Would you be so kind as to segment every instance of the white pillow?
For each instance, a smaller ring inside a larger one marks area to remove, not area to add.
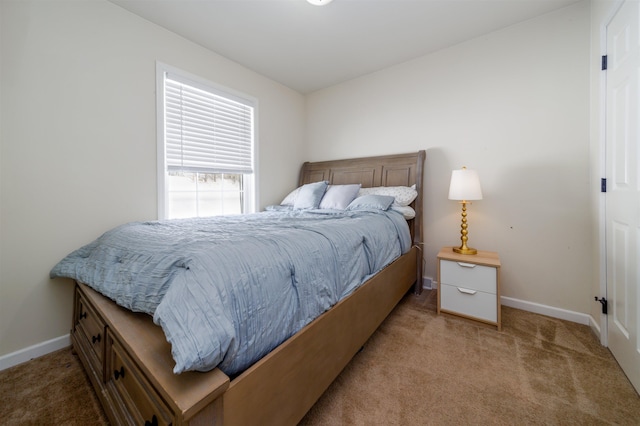
[[[349,184],[345,185],[329,185],[320,203],[319,208],[322,209],[335,209],[344,210],[356,197],[361,186],[360,184]]]
[[[414,201],[418,194],[415,188],[403,186],[392,186],[388,187],[381,187],[361,188],[359,192],[358,196],[369,195],[379,195],[392,196],[395,198],[393,205],[400,206],[407,206]]]
[[[391,209],[398,212],[402,214],[405,219],[409,220],[415,218],[416,213],[414,209],[412,207],[406,206],[398,206],[392,205]]]
[[[288,205],[293,206],[298,195],[302,187],[298,187],[289,193],[283,200],[280,204],[281,205]]]

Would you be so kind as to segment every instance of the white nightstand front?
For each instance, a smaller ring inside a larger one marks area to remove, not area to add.
[[[501,329],[500,300],[500,261],[497,253],[492,252],[480,251],[475,255],[462,255],[454,252],[450,246],[442,249],[438,255],[438,280],[439,284],[438,301],[438,313],[443,312],[453,314],[496,325],[499,331]]]

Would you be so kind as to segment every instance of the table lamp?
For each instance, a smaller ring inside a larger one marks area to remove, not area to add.
[[[482,200],[482,193],[479,179],[476,171],[466,169],[466,166],[459,170],[453,170],[452,172],[448,198],[451,200],[459,200],[462,206],[461,240],[463,244],[459,247],[454,247],[453,251],[457,253],[469,255],[477,254],[477,250],[467,246],[468,232],[466,204],[470,204],[471,200]]]

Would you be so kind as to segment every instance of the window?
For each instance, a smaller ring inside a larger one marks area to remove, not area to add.
[[[158,214],[160,219],[210,216],[254,212],[254,131],[255,101],[243,96],[162,64],[158,64]]]

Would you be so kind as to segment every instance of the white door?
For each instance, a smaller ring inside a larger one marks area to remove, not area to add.
[[[606,209],[607,295],[609,302],[608,331],[608,347],[636,389],[640,392],[640,315],[638,311],[640,300],[640,176],[638,170],[640,166],[640,112],[639,108],[640,98],[640,3],[636,0],[626,0],[607,27],[606,116],[606,174],[607,180]]]

